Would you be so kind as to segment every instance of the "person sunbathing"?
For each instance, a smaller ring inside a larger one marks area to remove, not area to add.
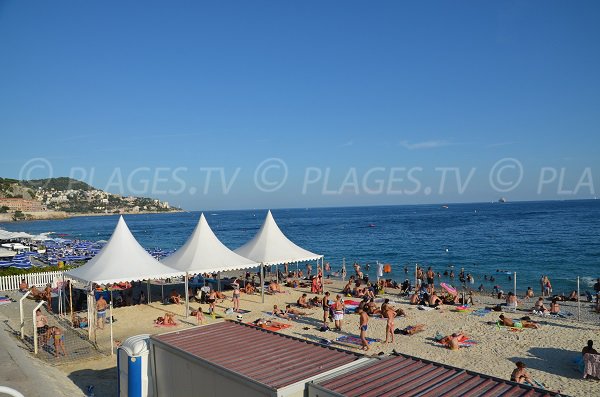
[[[521,384],[524,383],[528,383],[532,385],[534,384],[533,380],[526,370],[526,367],[524,363],[520,361],[519,361],[515,363],[516,367],[513,371],[510,378],[511,381],[516,382]]]
[[[576,301],[580,300],[577,298],[579,298],[576,290],[573,290],[570,294],[568,298],[566,298],[570,301]]]
[[[409,303],[412,305],[418,305],[419,301],[419,294],[415,292],[410,296]]]
[[[514,321],[511,319],[501,314],[499,317],[502,326],[503,325],[508,327],[519,328],[530,328],[537,329],[540,327],[535,323],[530,321],[524,320]]]
[[[317,296],[316,296],[309,300],[309,301],[312,306],[316,307],[320,307],[322,304],[322,299]]]
[[[558,315],[560,312],[560,307],[557,299],[553,299],[551,305],[550,310],[550,314],[554,315]]]
[[[250,283],[246,283],[246,284],[243,290],[244,290],[245,293],[250,295],[255,293],[255,289],[253,285]]]
[[[549,312],[549,311],[545,306],[543,302],[543,298],[541,296],[536,303],[533,309],[533,310],[542,313],[540,314],[545,314]]]
[[[516,309],[518,305],[518,301],[516,295],[513,294],[513,292],[509,292],[506,298],[506,306],[511,308],[515,308]]]
[[[307,313],[291,307],[292,306],[288,304],[286,307],[285,314],[287,314],[289,318],[290,315],[295,316],[302,315],[306,315]]]
[[[309,308],[311,307],[309,303],[309,301],[307,301],[307,294],[305,293],[303,293],[301,297],[298,298],[297,303],[296,301],[297,306],[304,308]]]
[[[170,294],[169,301],[172,303],[176,304],[180,304],[181,302],[181,295],[174,289],[173,289]]]
[[[283,292],[280,285],[275,281],[271,281],[271,282],[269,285],[269,292],[274,293],[280,292],[279,293]]]
[[[273,315],[282,318],[290,320],[290,316],[284,311],[280,309],[279,309],[277,305],[274,305],[273,308]]]
[[[409,326],[400,331],[401,334],[406,335],[413,335],[420,332],[424,331],[425,327],[425,324],[418,324],[414,326]]]
[[[372,298],[364,305],[365,307],[365,311],[366,311],[368,315],[372,316],[377,315],[382,313],[382,311],[374,302]]]
[[[431,295],[429,297],[428,303],[430,307],[437,307],[441,304],[443,304],[443,303],[442,299],[438,297],[436,292],[434,290]]]
[[[164,325],[177,325],[175,321],[174,320],[174,315],[173,313],[165,312],[163,319],[164,319],[163,322]]]
[[[466,335],[461,332],[457,333],[454,333],[451,335],[445,337],[440,340],[439,343],[447,347],[448,349],[453,350],[459,350],[460,346],[460,340],[466,339],[467,337]]]

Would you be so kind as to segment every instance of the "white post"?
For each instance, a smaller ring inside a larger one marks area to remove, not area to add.
[[[189,309],[189,305],[188,280],[188,272],[186,272],[185,275],[185,308],[186,312],[185,315],[186,319],[188,317]]]
[[[346,269],[345,261],[345,257],[343,258],[342,267],[342,281],[346,282],[345,281]]]
[[[264,303],[264,278],[263,263],[261,263],[260,268],[260,275],[261,291],[261,295],[262,303]]]
[[[36,317],[36,313],[39,308],[46,303],[45,301],[41,301],[38,305],[36,305],[32,312],[33,322],[33,328],[34,348],[34,354],[37,355],[38,353],[38,339],[37,330]]]
[[[415,266],[415,282],[414,287],[416,292],[417,290],[418,284],[418,280],[417,276],[418,272],[418,263],[416,263]]]
[[[109,305],[110,327],[110,344],[111,356],[115,355],[114,354],[114,350],[113,345],[114,347],[113,334],[113,320],[112,318],[113,314],[112,310],[113,306],[112,298],[111,301]],[[103,321],[105,320],[103,319],[102,319]]]
[[[27,296],[31,294],[31,291],[27,291],[22,297],[19,301],[20,315],[20,327],[21,339],[24,339],[24,320],[23,305],[23,301]]]
[[[580,284],[579,275],[577,278],[577,295],[578,313],[578,321],[580,321]]]
[[[514,280],[514,294],[516,299],[517,293],[517,272],[514,272],[514,276],[512,277],[514,277],[513,282]]]

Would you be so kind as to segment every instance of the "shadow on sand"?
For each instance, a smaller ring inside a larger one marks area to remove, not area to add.
[[[579,371],[574,363],[574,359],[580,356],[580,352],[554,348],[534,347],[529,350],[531,357],[513,357],[509,359],[515,363],[519,361],[523,362],[528,368],[534,369],[539,371],[561,376],[572,379],[579,379],[583,376]]]
[[[113,396],[118,394],[118,387],[117,382],[118,380],[117,367],[97,370],[87,369],[72,372],[68,377],[81,389],[84,395],[90,395],[90,387],[93,387],[93,393],[97,396]]]

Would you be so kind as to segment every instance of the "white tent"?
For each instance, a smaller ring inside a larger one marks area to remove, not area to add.
[[[263,275],[262,265],[273,265],[322,259],[324,255],[315,254],[296,245],[285,236],[278,226],[269,209],[264,222],[257,234],[249,242],[233,251],[238,254],[261,263],[261,284]],[[265,285],[261,285],[261,289]]]
[[[244,257],[260,262],[264,265],[273,265],[287,263],[307,261],[321,259],[323,255],[316,254],[306,250],[296,245],[285,236],[278,226],[269,210],[262,226],[253,239],[233,251]]]
[[[208,224],[203,212],[196,227],[191,235],[183,246],[172,254],[161,261],[164,264],[172,268],[186,272],[186,283],[185,287],[186,305],[186,310],[189,305],[189,298],[187,282],[187,273],[212,273],[226,271],[245,269],[259,266],[259,263],[243,257],[227,248],[216,236]]]
[[[159,262],[154,258],[139,244],[131,233],[124,220],[121,216],[111,237],[105,246],[87,263],[77,268],[67,271],[64,275],[86,282],[94,282],[100,284],[163,278],[179,276],[185,273],[169,267]]]
[[[205,214],[201,214],[198,224],[191,235],[183,246],[172,254],[161,261],[164,264],[174,269],[189,273],[211,273],[235,270],[245,269],[259,266],[259,263],[244,257],[232,251],[220,242],[208,224],[204,215]]]

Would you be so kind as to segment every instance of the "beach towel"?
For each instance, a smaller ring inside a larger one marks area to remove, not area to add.
[[[215,318],[225,318],[224,316],[215,312],[214,315]],[[206,315],[204,316],[208,316],[213,317],[213,314],[212,314],[208,312],[202,312]]]
[[[290,328],[291,324],[282,323],[274,321],[270,321],[270,325],[260,326],[252,322],[248,322],[247,324],[257,328],[265,329],[271,331],[276,332],[281,330],[282,329]]]
[[[459,337],[458,341],[459,347],[467,348],[470,347],[478,343],[476,341],[467,337],[463,335]],[[443,338],[441,338],[436,341],[441,345],[443,346],[447,346],[438,342]],[[436,340],[438,338],[437,334],[436,336]]]
[[[486,314],[491,313],[492,310],[490,309],[484,308],[480,308],[470,313],[470,315],[476,315],[474,316],[484,317]]]
[[[344,300],[344,304],[348,306],[348,305],[353,306],[359,306],[361,302],[360,301],[350,300]]]
[[[8,298],[1,297],[0,300],[0,305],[2,305],[11,303],[11,300]]]
[[[520,332],[524,330],[523,326],[519,327],[518,326],[512,327],[503,325],[500,321],[497,321],[496,324],[499,330],[500,329],[505,329],[512,332]]]
[[[429,311],[436,309],[435,308],[427,306],[421,305],[420,305],[416,307],[420,310]]]
[[[358,345],[362,345],[362,341],[360,337],[349,335],[342,335],[344,336],[340,336],[335,340],[338,342],[351,344]],[[369,345],[370,344],[376,342],[381,342],[381,340],[380,339],[370,338],[366,338],[366,339]]]
[[[240,309],[236,312],[233,313],[236,314],[246,314],[251,312],[250,310]]]

